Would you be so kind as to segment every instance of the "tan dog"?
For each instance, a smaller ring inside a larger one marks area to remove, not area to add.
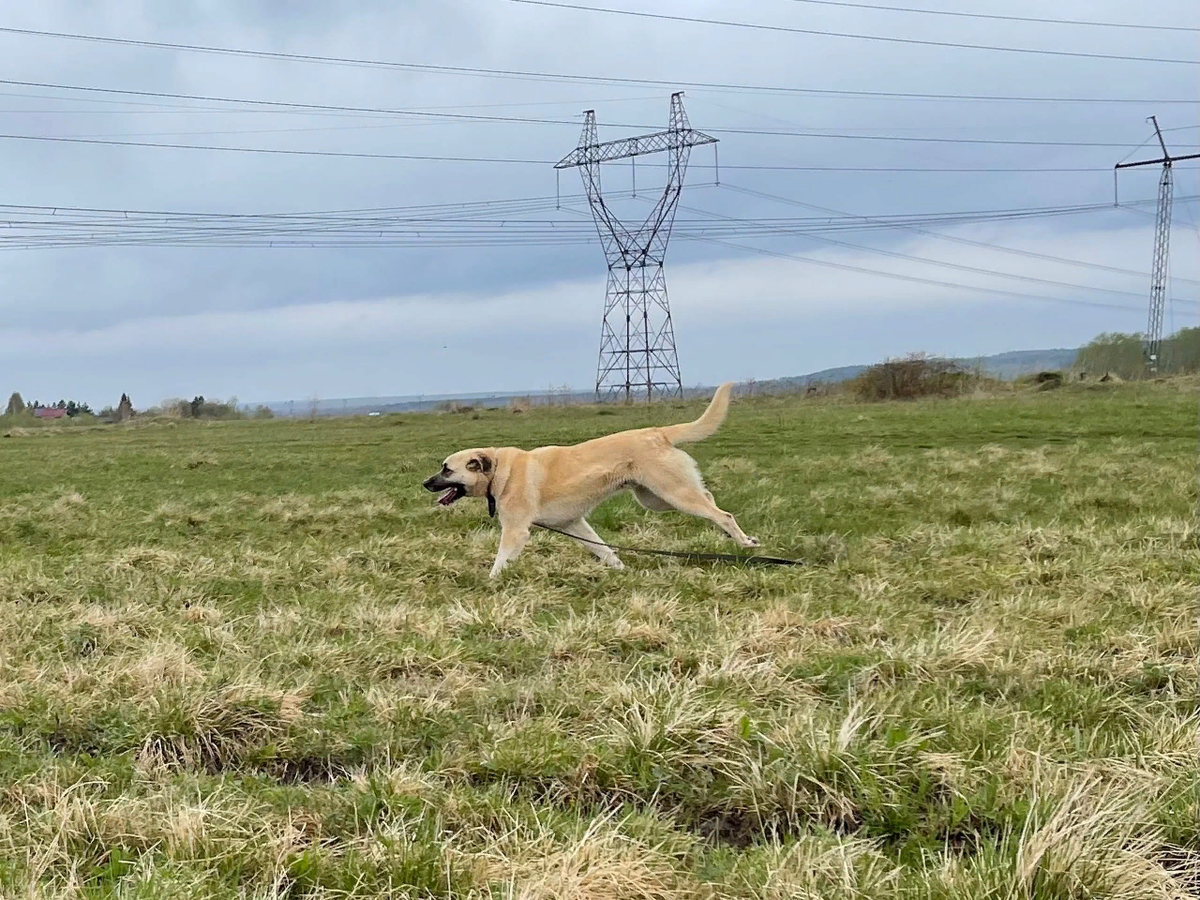
[[[731,514],[717,507],[710,492],[706,489],[694,459],[675,445],[704,439],[715,433],[726,418],[732,384],[721,385],[701,418],[689,423],[624,431],[570,446],[545,446],[528,451],[513,447],[465,449],[447,457],[441,471],[424,482],[425,489],[444,492],[437,502],[447,506],[466,496],[488,498],[490,515],[498,513],[502,530],[499,550],[490,574],[495,578],[508,561],[518,556],[527,541],[533,524],[551,526],[577,538],[604,563],[617,569],[624,568],[613,549],[605,545],[584,518],[596,505],[624,489],[630,489],[643,507],[658,511],[676,510],[712,520],[744,548],[758,546],[758,540],[744,533]]]

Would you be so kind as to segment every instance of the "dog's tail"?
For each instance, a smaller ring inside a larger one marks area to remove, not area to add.
[[[732,382],[726,382],[718,388],[704,413],[694,422],[663,427],[662,431],[672,446],[680,443],[700,441],[711,436],[720,428],[727,414],[732,386]]]

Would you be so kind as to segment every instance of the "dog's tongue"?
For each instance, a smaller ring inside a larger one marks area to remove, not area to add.
[[[438,503],[442,505],[450,505],[457,498],[458,490],[457,488],[450,488],[441,495],[438,500]]]

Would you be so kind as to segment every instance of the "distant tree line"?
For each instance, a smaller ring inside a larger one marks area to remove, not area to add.
[[[75,417],[79,415],[94,415],[93,411],[86,402],[81,403],[73,400],[60,400],[54,403],[44,404],[38,400],[25,402],[19,392],[14,392],[10,397],[6,407],[5,414],[13,417],[25,414],[32,414],[37,409],[42,408],[59,409],[64,410],[68,417]]]
[[[259,406],[252,413],[239,407],[236,396],[227,401],[211,400],[200,394],[191,399],[171,399],[141,412],[135,411],[128,395],[123,393],[117,406],[105,406],[98,414],[99,419],[111,422],[124,421],[139,416],[163,416],[193,419],[241,419],[252,415],[256,418],[272,418],[273,414],[267,406]],[[87,403],[63,400],[50,404],[43,404],[39,401],[25,402],[19,392],[14,392],[9,398],[4,414],[11,418],[33,418],[35,409],[45,407],[64,410],[68,417],[97,416]]]
[[[1073,366],[1078,370],[1098,375],[1109,373],[1125,379],[1144,377],[1146,373],[1143,345],[1144,335],[1137,333],[1113,333],[1101,333],[1079,351]],[[1181,329],[1163,340],[1158,367],[1159,375],[1190,374],[1200,371],[1200,326]]]

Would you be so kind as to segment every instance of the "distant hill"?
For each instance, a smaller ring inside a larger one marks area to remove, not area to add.
[[[302,417],[311,415],[314,409],[319,416],[353,415],[429,410],[451,401],[482,407],[507,405],[515,398],[528,398],[535,405],[589,402],[593,397],[592,391],[556,392],[542,390],[499,393],[476,393],[347,398],[323,400],[272,401],[250,404],[246,408],[265,405],[277,415]],[[1040,350],[1010,351],[985,357],[955,359],[962,365],[983,370],[986,374],[1006,381],[1038,371],[1071,368],[1078,353],[1076,349],[1056,348]],[[852,379],[866,369],[868,365],[852,365],[826,369],[804,375],[784,377],[754,382],[755,391],[768,392],[790,390],[816,384],[836,384]],[[713,387],[684,388],[687,397],[709,395]],[[750,383],[743,383],[738,387],[747,388]]]
[[[1073,365],[1079,350],[1060,348],[1044,350],[1012,351],[982,358],[978,360],[959,360],[966,364],[980,364],[987,373],[1005,380],[1011,380],[1024,375],[1039,371],[1068,369]]]
[[[854,378],[868,367],[864,365],[853,365],[827,369],[799,376],[790,376],[756,383],[756,387],[768,390],[776,386],[780,388],[795,387],[803,387],[813,384],[837,384]]]
[[[971,369],[980,368],[989,376],[1003,380],[1012,380],[1021,376],[1039,371],[1071,368],[1079,351],[1072,349],[1048,349],[1046,350],[1010,351],[992,356],[972,358],[959,358],[954,361]],[[867,369],[868,365],[853,365],[827,369],[800,376],[791,376],[754,383],[756,389],[766,392],[804,387],[815,384],[837,384],[854,378]]]

